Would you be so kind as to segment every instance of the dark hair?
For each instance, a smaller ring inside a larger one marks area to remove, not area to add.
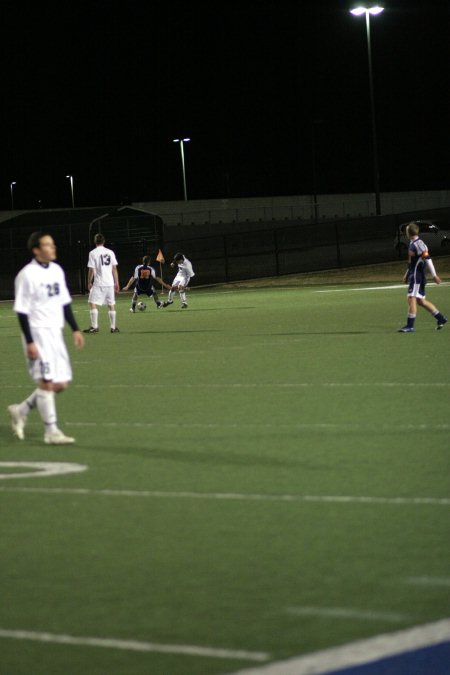
[[[42,231],[37,231],[32,233],[29,237],[27,242],[27,246],[28,250],[32,253],[34,248],[40,248],[40,241],[43,237],[48,236],[52,236],[47,233]]]
[[[99,233],[97,233],[94,238],[94,243],[97,244],[102,244],[105,242],[105,238],[103,234]]]
[[[184,255],[182,253],[177,252],[174,256],[174,260],[180,260],[184,258]]]
[[[143,257],[142,261],[144,265],[147,265],[150,261],[151,259],[149,255],[147,255]]]

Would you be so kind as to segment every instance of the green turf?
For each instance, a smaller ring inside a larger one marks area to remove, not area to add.
[[[105,308],[100,313],[100,334],[87,336],[84,351],[72,352],[74,383],[57,401],[61,428],[78,439],[71,448],[45,447],[41,424],[35,411],[31,414],[24,442],[12,438],[6,414],[0,427],[0,461],[63,461],[87,464],[87,472],[62,476],[0,479],[0,543],[2,559],[0,629],[263,652],[276,660],[447,617],[450,586],[413,584],[413,577],[448,578],[450,543],[450,505],[411,499],[449,497],[449,330],[435,331],[433,319],[423,311],[417,318],[415,335],[397,334],[407,315],[404,289],[356,290],[352,287],[190,290],[188,311],[174,305],[158,312],[150,301],[146,312],[130,315],[128,294],[118,298],[118,334],[110,335]],[[250,660],[125,651],[0,638],[1,675],[81,675],[209,675],[232,672],[253,664]],[[8,302],[0,305],[2,372],[1,408],[23,399],[34,388],[26,375],[16,319]],[[303,500],[305,496],[404,498],[401,503]],[[311,615],[311,608],[344,609],[374,614],[369,619]],[[448,287],[444,285],[430,290],[430,299],[449,314]],[[80,325],[89,325],[86,297],[73,301]],[[13,488],[63,488],[60,492],[19,491]]]

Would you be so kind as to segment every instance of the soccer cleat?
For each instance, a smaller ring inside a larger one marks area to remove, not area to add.
[[[120,332],[118,328],[117,327],[115,328],[111,328],[110,331],[112,333],[118,333]]]
[[[82,331],[85,333],[89,333],[91,334],[100,332],[98,328],[89,327],[91,328],[85,329]]]
[[[405,333],[410,333],[414,332],[414,327],[405,326],[398,330],[398,332]]]
[[[163,307],[166,307],[172,304],[173,304],[173,300],[168,300],[163,303]]]
[[[56,431],[50,432],[46,432],[44,436],[44,443],[52,445],[66,445],[73,444],[76,440],[72,437],[67,436],[59,429],[54,430]]]
[[[7,409],[11,419],[11,426],[14,434],[19,440],[23,440],[25,436],[24,432],[24,428],[27,420],[26,416],[21,415],[19,411],[19,406],[16,404],[11,404]]]
[[[444,316],[443,315],[443,319],[437,322],[436,330],[441,330],[448,321],[448,318]]]
[[[181,304],[181,308],[184,309],[188,307],[188,304],[184,302]]]

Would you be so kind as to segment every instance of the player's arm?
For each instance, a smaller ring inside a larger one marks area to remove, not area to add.
[[[164,282],[160,277],[156,276],[154,276],[154,278],[160,285],[168,290],[172,290],[172,286]]]
[[[30,360],[36,360],[39,356],[37,347],[35,343],[32,335],[28,317],[28,314],[20,312],[17,312],[17,314],[21,330],[26,342],[26,346],[27,356]]]
[[[126,285],[121,289],[124,291],[128,291],[132,285],[135,281],[135,279],[134,274],[133,277],[132,275]]]
[[[73,338],[76,348],[81,349],[84,345],[84,337],[79,328],[76,320],[74,316],[71,302],[63,306],[64,316],[66,321],[72,329],[73,333]]]
[[[94,278],[94,268],[90,267],[88,269],[88,279],[87,284],[89,291],[92,287]]]
[[[428,253],[424,253],[422,256],[424,259],[428,269],[436,284],[440,284],[441,283],[441,279],[440,278],[437,274],[433,263],[431,258],[429,257]]]
[[[118,276],[117,265],[113,265],[112,270],[114,282],[114,288],[116,292],[118,292],[120,287],[119,286],[119,280]]]

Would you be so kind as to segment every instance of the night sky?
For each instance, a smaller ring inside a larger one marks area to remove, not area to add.
[[[3,0],[0,6],[2,105],[0,111],[0,211],[11,208],[10,183],[15,179],[14,208],[58,208],[71,206],[69,174],[73,175],[76,206],[110,205],[130,201],[182,200],[183,194],[180,149],[171,139],[188,135],[192,140],[185,147],[188,198],[192,199],[310,194],[314,189],[312,129],[315,139],[316,190],[320,193],[373,191],[373,176],[369,82],[365,18],[350,15],[351,2],[309,0],[293,2],[267,0],[209,4],[205,11],[196,3],[150,0],[99,0],[52,3]],[[449,2],[391,0],[383,4],[385,12],[371,19],[372,49],[381,191],[449,189],[450,145],[449,141],[450,25]]]

